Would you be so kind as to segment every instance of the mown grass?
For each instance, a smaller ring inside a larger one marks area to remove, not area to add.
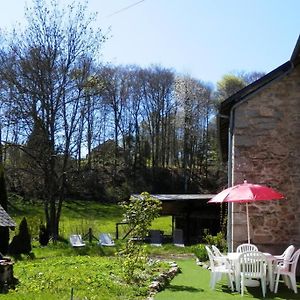
[[[73,233],[79,233],[83,235],[88,232],[88,228],[92,228],[93,234],[97,237],[100,232],[109,232],[114,236],[116,222],[122,221],[123,211],[119,205],[80,201],[64,201],[60,226],[60,235],[62,239],[55,244],[51,242],[45,247],[40,246],[37,239],[40,222],[44,220],[43,203],[38,201],[31,202],[15,199],[9,203],[9,213],[18,225],[14,233],[18,233],[18,226],[21,220],[25,216],[29,225],[33,240],[32,255],[15,259],[14,270],[14,276],[19,281],[14,290],[10,289],[7,294],[0,294],[0,299],[24,299],[28,300],[45,299],[70,299],[72,290],[74,294],[74,299],[117,299],[145,299],[151,278],[158,272],[159,268],[149,267],[143,275],[142,284],[127,284],[122,275],[122,265],[115,253],[123,246],[124,241],[118,240],[115,247],[100,247],[95,239],[90,244],[86,238],[86,247],[79,249],[73,249],[68,242],[68,236]],[[182,248],[177,250],[171,245],[165,245],[160,249],[146,245],[146,251],[151,255],[165,255],[165,253],[184,252]],[[161,217],[153,223],[153,228],[163,230],[166,234],[171,234],[171,219],[167,217]],[[15,234],[11,232],[11,237]]]
[[[114,237],[116,230],[116,223],[123,221],[123,210],[119,205],[113,204],[106,204],[92,201],[66,200],[63,204],[62,213],[60,221],[60,236],[66,239],[68,238],[70,234],[77,233],[85,235],[91,227],[94,236],[98,239],[100,232],[106,232],[112,234]],[[19,224],[22,218],[25,216],[31,231],[33,238],[37,237],[41,221],[44,222],[44,214],[43,203],[37,200],[33,202],[25,201],[18,199],[14,199],[14,201],[10,201],[8,211],[11,217]],[[163,230],[165,234],[171,234],[172,226],[171,217],[165,216],[157,219],[152,223],[152,228]],[[119,227],[121,237],[125,235],[128,228],[124,226]]]
[[[282,282],[276,295],[268,290],[265,298],[262,297],[261,287],[248,288],[243,297],[237,292],[233,292],[228,288],[226,279],[225,278],[216,284],[215,290],[211,290],[209,286],[210,276],[210,271],[199,266],[191,259],[187,260],[178,260],[177,262],[180,267],[182,272],[174,278],[166,289],[156,295],[154,300],[186,300],[184,299],[193,300],[203,299],[207,300],[248,299],[271,299],[275,300],[290,299],[300,299],[300,294],[294,294],[293,290],[289,290]],[[300,288],[299,283],[297,288]]]
[[[75,249],[70,246],[67,239],[69,234],[77,232],[83,234],[91,227],[96,237],[99,232],[108,232],[114,235],[115,231],[115,223],[122,221],[122,210],[119,206],[92,202],[78,201],[65,201],[63,208],[60,234],[65,239],[55,244],[51,243],[46,247],[40,247],[36,239],[40,220],[43,220],[43,204],[18,201],[13,201],[9,207],[9,212],[18,225],[22,218],[26,216],[34,237],[32,255],[15,261],[14,274],[19,281],[15,290],[11,289],[7,294],[0,294],[0,300],[39,300],[70,299],[72,288],[76,300],[82,299],[121,300],[146,299],[149,281],[156,274],[151,274],[152,267],[145,271],[143,285],[127,284],[122,278],[122,265],[114,253],[123,246],[124,240],[116,241],[116,247],[100,247],[94,239],[91,244],[87,241],[86,247],[79,249]],[[228,288],[225,280],[217,284],[215,292],[209,289],[209,271],[197,266],[194,259],[180,260],[178,262],[182,272],[174,278],[166,289],[155,296],[155,300],[216,299],[241,299],[240,294],[231,292]],[[185,257],[190,255],[197,246],[180,248],[174,246],[170,244],[163,244],[162,248],[146,245],[146,250],[149,255],[162,258],[175,259],[179,256]],[[268,293],[266,299],[300,299],[300,297],[281,284],[279,288],[279,294]],[[161,217],[154,222],[151,228],[163,230],[167,234],[171,234],[171,217]],[[243,299],[261,299],[261,288],[248,289]]]
[[[56,257],[58,256],[31,261],[29,260],[15,263],[15,273],[20,281],[20,283],[15,290],[10,292],[9,299],[70,299],[70,293],[72,288],[76,298],[99,299],[96,295],[101,295],[101,299],[121,299],[124,294],[129,299],[136,296],[131,288],[120,279],[120,267],[115,258],[108,257],[84,256],[69,257],[65,256]]]
[[[15,260],[14,269],[14,276],[18,281],[14,289],[10,288],[7,294],[0,294],[0,299],[34,300],[39,299],[43,300],[62,299],[70,299],[72,289],[74,294],[74,300],[85,299],[118,300],[145,299],[148,293],[148,287],[151,281],[157,275],[168,266],[163,263],[147,266],[139,275],[143,279],[137,284],[130,284],[125,281],[120,258],[116,255],[116,251],[122,247],[122,242],[118,241],[115,247],[101,247],[95,242],[88,244],[82,248],[73,248],[67,243],[63,242],[51,243],[45,247],[41,247],[37,242],[33,242],[33,247],[31,255],[27,256],[23,255],[19,258]]]

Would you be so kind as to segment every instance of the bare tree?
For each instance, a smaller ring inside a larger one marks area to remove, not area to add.
[[[1,64],[0,75],[3,89],[13,91],[10,95],[6,94],[6,101],[12,105],[10,113],[14,115],[20,125],[19,135],[23,135],[23,143],[28,141],[29,135],[34,131],[42,133],[42,140],[44,151],[38,155],[24,145],[19,147],[36,163],[41,172],[44,193],[45,213],[48,229],[56,240],[59,230],[59,223],[66,182],[66,176],[72,154],[77,145],[77,134],[80,129],[80,118],[85,99],[84,94],[84,84],[88,75],[82,71],[84,57],[95,57],[104,39],[101,31],[92,29],[93,16],[86,15],[86,6],[73,4],[64,9],[60,8],[57,0],[51,1],[49,5],[43,0],[34,0],[33,7],[28,8],[26,14],[28,24],[23,32],[13,31],[13,38],[7,41],[1,50],[0,60]]]
[[[176,96],[180,105],[179,111],[180,111],[179,117],[181,118],[180,124],[182,135],[177,137],[182,140],[182,147],[180,151],[182,154],[182,166],[184,173],[184,190],[187,191],[189,182],[192,175],[196,168],[207,177],[208,140],[208,131],[209,119],[211,116],[212,101],[211,100],[211,88],[200,81],[187,76],[182,77],[178,77],[175,84]]]
[[[158,66],[154,66],[147,69],[141,75],[143,82],[143,87],[144,99],[143,104],[148,132],[150,139],[152,159],[152,166],[156,167],[164,165],[166,155],[165,138],[167,130],[166,129],[166,122],[167,118],[175,108],[173,100],[173,91],[174,75],[172,71]]]
[[[125,112],[126,112],[125,108],[127,104],[129,97],[128,73],[126,69],[120,66],[107,66],[103,67],[100,75],[103,82],[102,93],[102,98],[105,104],[110,108],[112,117],[111,118],[113,125],[113,133],[115,145],[114,158],[114,169],[113,171],[115,176],[118,161],[117,158],[119,155],[119,142],[124,141],[125,129],[122,125],[122,119],[123,123],[126,116]]]

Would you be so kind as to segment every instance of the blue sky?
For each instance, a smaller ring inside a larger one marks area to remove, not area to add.
[[[290,58],[300,32],[300,0],[172,0],[88,0],[89,11],[98,11],[97,25],[105,31],[111,26],[110,37],[102,49],[104,61],[116,64],[136,64],[145,67],[151,64],[159,64],[165,67],[172,68],[180,73],[187,74],[204,81],[215,83],[225,74],[235,71],[259,71],[268,72],[279,66]],[[23,20],[25,2],[30,5],[31,0],[9,0],[1,4],[0,19],[0,28],[7,27]],[[138,2],[138,4],[127,9],[123,9]]]

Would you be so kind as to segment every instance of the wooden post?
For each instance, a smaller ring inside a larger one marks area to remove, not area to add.
[[[118,224],[117,222],[116,224],[116,238],[118,241],[119,237]]]
[[[89,243],[92,243],[92,239],[93,235],[92,232],[92,228],[89,228],[88,234],[89,238]]]
[[[173,214],[172,216],[172,236],[173,238],[174,230],[175,218]]]

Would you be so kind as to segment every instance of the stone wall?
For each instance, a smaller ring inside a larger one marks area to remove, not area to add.
[[[300,123],[300,65],[290,73],[264,87],[258,92],[239,105],[235,110],[233,146],[233,174],[234,184],[242,183],[244,178],[250,183],[256,183],[271,186],[284,194],[286,199],[278,201],[263,201],[254,203],[249,206],[251,233],[251,241],[264,251],[279,255],[290,243],[300,248]],[[234,250],[238,244],[247,241],[247,234],[245,208],[245,204],[234,204],[233,211],[233,232]]]

